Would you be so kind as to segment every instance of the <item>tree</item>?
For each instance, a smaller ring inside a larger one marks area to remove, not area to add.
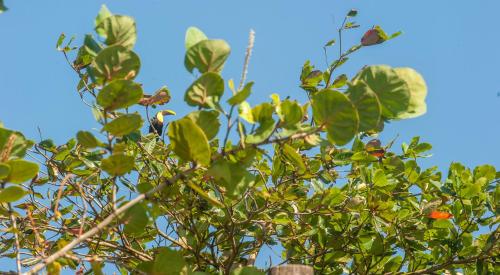
[[[417,163],[432,147],[416,136],[397,153],[392,151],[393,143],[383,144],[375,137],[388,121],[406,119],[425,114],[427,89],[423,78],[412,68],[394,68],[382,65],[363,67],[353,78],[336,72],[347,60],[348,56],[366,47],[386,42],[399,34],[388,35],[378,26],[367,31],[360,44],[343,51],[341,36],[343,31],[358,27],[352,20],[358,12],[350,10],[339,29],[339,57],[322,72],[306,61],[300,75],[301,86],[310,99],[305,104],[273,94],[270,99],[253,107],[245,100],[251,95],[253,82],[246,82],[246,73],[255,37],[251,31],[242,77],[237,88],[232,80],[227,81],[229,96],[224,94],[226,83],[220,74],[231,51],[226,41],[209,38],[194,26],[186,31],[185,68],[198,77],[186,91],[184,100],[196,109],[184,117],[163,118],[176,112],[161,107],[170,101],[169,89],[163,86],[151,95],[145,94],[141,85],[134,80],[140,70],[140,58],[133,50],[136,39],[135,21],[130,17],[112,14],[104,5],[95,20],[95,35],[85,35],[82,46],[76,47],[61,34],[57,46],[79,78],[77,90],[83,102],[89,106],[102,129],[98,134],[83,130],[65,144],[57,145],[49,139],[34,143],[18,132],[0,127],[0,218],[2,222],[2,257],[15,258],[19,274],[24,267],[29,275],[45,269],[49,274],[58,274],[64,268],[77,269],[79,274],[103,274],[103,266],[113,265],[123,273],[146,274],[263,274],[263,270],[254,266],[256,257],[263,246],[283,247],[283,263],[298,263],[312,266],[318,274],[432,274],[445,271],[484,274],[498,273],[499,174],[493,166],[485,165],[471,169],[454,162],[445,177],[436,167],[422,169]],[[150,133],[141,133],[145,121],[151,123]],[[24,159],[28,154],[42,165]],[[336,40],[331,40],[324,47],[333,47]]]

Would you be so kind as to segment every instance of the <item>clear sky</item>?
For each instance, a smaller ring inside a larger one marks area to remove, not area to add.
[[[250,102],[254,104],[266,100],[272,92],[305,101],[304,92],[298,87],[300,68],[307,58],[324,70],[324,59],[322,47],[326,41],[336,37],[336,30],[346,12],[353,7],[359,10],[357,21],[362,27],[344,35],[344,45],[352,45],[358,42],[364,31],[377,24],[390,33],[401,30],[403,35],[385,44],[369,47],[355,54],[340,71],[351,76],[364,65],[379,64],[413,67],[423,75],[428,85],[428,113],[420,118],[391,123],[381,136],[385,142],[399,134],[398,145],[416,135],[433,144],[433,157],[426,161],[426,165],[438,165],[444,172],[451,161],[459,161],[471,166],[487,163],[500,167],[500,99],[497,95],[500,91],[500,15],[500,0],[468,1],[463,0],[417,1],[361,1],[357,0],[301,1],[279,0],[257,1],[229,1],[91,0],[49,0],[4,0],[10,10],[0,15],[0,119],[6,127],[22,131],[30,138],[38,140],[37,127],[40,127],[44,138],[52,138],[58,143],[63,143],[81,129],[89,130],[97,127],[89,109],[81,103],[75,88],[78,80],[54,45],[61,32],[82,38],[84,34],[93,32],[93,20],[103,2],[115,13],[133,16],[137,22],[139,39],[134,50],[141,56],[142,66],[138,79],[149,93],[166,84],[171,89],[173,100],[168,107],[182,114],[190,111],[182,100],[185,90],[195,78],[184,69],[184,32],[191,25],[197,26],[212,38],[223,38],[232,46],[232,53],[223,73],[224,78],[239,80],[249,29],[253,28],[256,33],[255,47],[247,78],[256,82]],[[331,59],[337,55],[334,49],[330,54]]]

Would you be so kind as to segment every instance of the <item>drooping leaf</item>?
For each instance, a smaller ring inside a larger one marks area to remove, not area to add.
[[[158,105],[162,105],[167,103],[171,100],[170,92],[166,86],[164,86],[157,90],[154,95],[148,95],[144,94],[142,99],[139,102],[140,105],[145,106]]]
[[[111,82],[102,89],[97,96],[97,103],[107,111],[111,111],[115,110],[129,107],[139,102],[143,95],[143,91],[141,85],[137,84],[130,80],[116,80]]]
[[[146,227],[149,220],[146,208],[141,204],[136,204],[129,209],[124,216],[124,220],[121,222],[125,225],[123,230],[125,234],[132,236],[138,236],[145,232]]]
[[[96,28],[97,32],[106,39],[105,42],[107,46],[119,45],[124,47],[128,49],[132,49],[136,42],[137,36],[136,29],[136,25],[134,19],[128,16],[118,15],[112,15],[104,18]]]
[[[140,128],[144,122],[141,116],[136,113],[128,114],[122,115],[110,122],[104,125],[103,130],[108,132],[114,136],[123,136],[128,134]]]
[[[192,26],[187,29],[185,37],[185,46],[186,50],[187,50],[199,42],[203,41],[208,39],[206,35],[199,29],[195,27]]]
[[[359,131],[366,131],[375,129],[378,125],[380,123],[382,111],[380,103],[377,95],[372,91],[368,85],[362,81],[358,81],[355,85],[350,85],[347,91],[349,98],[354,104],[358,112],[359,118],[360,120]]]
[[[217,134],[219,130],[221,124],[218,118],[220,112],[213,110],[201,110],[203,111],[192,112],[187,116],[201,128],[205,134],[208,140],[213,139]]]
[[[236,105],[246,100],[251,93],[252,85],[253,87],[254,82],[250,82],[246,84],[243,89],[237,92],[237,93],[227,100],[227,103],[231,105]]]
[[[328,134],[328,138],[337,145],[343,145],[349,142],[354,136],[357,133],[359,125],[359,119],[358,114],[352,102],[348,98],[347,96],[339,92],[330,90],[322,90],[313,96],[312,101],[312,106],[314,118],[318,125],[323,125],[326,127]]]
[[[354,84],[358,80],[364,81],[369,86],[372,91],[376,93],[381,104],[383,117],[390,119],[395,119],[406,112],[407,112],[410,102],[411,94],[407,82],[398,75],[391,67],[384,65],[378,65],[376,66],[369,66],[363,69],[355,78],[353,82]]]
[[[9,203],[17,201],[23,198],[28,192],[21,187],[16,185],[12,185],[5,188],[1,189],[0,190],[0,203]]]
[[[84,147],[87,148],[91,149],[96,147],[99,146],[100,143],[91,132],[85,131],[79,131],[77,134],[77,139],[79,144]]]
[[[101,168],[109,174],[113,176],[121,176],[131,171],[134,167],[134,158],[135,157],[122,154],[114,154],[116,155],[112,155],[107,158],[102,160],[101,167]]]
[[[29,180],[33,178],[37,175],[39,170],[39,166],[35,163],[20,159],[14,159],[16,160],[11,160],[5,163],[10,166],[10,171],[9,175],[6,179],[7,182],[16,183],[22,183]]]
[[[192,73],[195,68],[201,73],[212,72],[218,72],[222,71],[225,62],[229,55],[231,50],[228,44],[223,40],[204,40],[197,43],[189,48],[186,53],[185,60],[185,66],[188,71]]]
[[[210,159],[211,153],[207,138],[202,129],[194,122],[190,118],[186,117],[171,123],[168,128],[168,136],[169,136],[172,148],[178,156],[187,161],[194,161],[202,165],[207,166],[210,164]]]
[[[92,63],[91,68],[92,75],[94,78],[97,85],[102,85],[116,79],[125,79],[132,80],[138,75],[141,65],[140,60],[136,53],[120,45],[114,45],[106,48],[100,51]]]
[[[207,72],[209,73],[205,73],[192,84],[187,90],[184,98],[187,103],[191,106],[198,106],[206,108],[215,108],[215,106],[219,101],[224,91],[224,82],[220,75],[212,72]]]

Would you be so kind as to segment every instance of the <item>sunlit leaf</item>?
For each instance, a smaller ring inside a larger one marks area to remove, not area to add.
[[[106,110],[111,111],[115,110],[129,107],[139,102],[143,95],[142,86],[129,80],[116,80],[111,82],[102,89],[97,96],[97,103]]]
[[[109,174],[113,176],[121,176],[131,171],[134,167],[134,158],[135,157],[122,154],[114,154],[116,155],[112,155],[107,158],[102,160],[101,167],[101,168]]]
[[[33,178],[37,175],[39,170],[39,166],[35,163],[20,159],[14,159],[16,160],[11,160],[5,163],[10,166],[10,171],[9,175],[6,179],[7,182],[16,183],[22,183],[29,180]]]
[[[28,192],[23,188],[19,186],[13,185],[14,186],[9,186],[0,190],[0,202],[3,203],[9,203],[17,201],[23,198]]]
[[[192,84],[187,90],[184,98],[187,103],[191,106],[198,106],[206,108],[214,108],[219,101],[224,91],[224,82],[220,75],[210,72],[209,73],[205,73]]]
[[[128,134],[140,128],[144,122],[142,118],[139,114],[135,113],[133,114],[128,114],[122,115],[116,118],[112,121],[104,125],[103,130],[108,132],[114,136],[123,136]]]
[[[187,161],[194,161],[202,165],[209,166],[211,153],[207,138],[202,129],[198,126],[188,117],[171,122],[168,128],[168,136],[169,136],[172,148],[178,156]]]
[[[186,53],[185,60],[185,66],[188,71],[192,73],[195,68],[201,73],[212,72],[220,72],[223,68],[225,62],[229,55],[231,50],[228,44],[223,40],[204,40],[197,43],[189,48]]]
[[[102,85],[113,80],[122,79],[126,79],[130,80],[135,78],[138,75],[141,65],[139,57],[132,51],[120,45],[114,45],[106,48],[100,51],[92,63],[92,75],[98,85]]]
[[[186,32],[185,39],[185,46],[186,50],[187,50],[199,42],[208,39],[206,35],[199,29],[195,27],[189,27]]]

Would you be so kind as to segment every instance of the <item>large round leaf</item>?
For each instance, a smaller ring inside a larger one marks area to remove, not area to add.
[[[118,109],[125,108],[133,105],[139,102],[143,95],[142,87],[138,84],[130,80],[115,80],[104,87],[99,93],[97,97],[97,104],[98,104],[108,111],[112,111]]]
[[[24,190],[25,189],[19,186],[10,186],[3,189],[0,189],[0,203],[8,203],[17,201],[24,197],[28,192]]]
[[[122,115],[110,122],[104,125],[103,130],[108,132],[114,136],[123,136],[128,134],[138,129],[142,126],[143,122],[142,118],[139,114],[135,113],[133,114],[128,114]]]
[[[16,183],[22,183],[31,179],[35,177],[39,170],[39,166],[35,163],[20,159],[11,160],[6,163],[10,168],[10,172],[7,178],[7,182]]]
[[[112,155],[107,158],[102,160],[101,166],[104,171],[113,176],[120,176],[125,174],[131,171],[134,167],[134,158],[135,157],[122,154],[115,154],[117,155]]]
[[[362,81],[359,81],[355,84],[348,87],[347,93],[351,102],[353,102],[357,109],[360,121],[359,127],[359,131],[366,131],[375,129],[378,125],[380,123],[382,110],[381,109],[381,105],[379,101],[378,96],[371,90],[367,84]]]
[[[137,36],[136,29],[136,25],[134,19],[128,16],[118,15],[114,15],[104,18],[96,28],[101,35],[106,38],[105,43],[109,46],[116,45],[120,45],[129,49],[132,49],[136,42]]]
[[[101,50],[92,63],[91,71],[96,83],[101,85],[116,79],[132,79],[136,77],[140,69],[140,59],[134,52],[120,45],[114,45]]]
[[[427,87],[425,82],[422,76],[412,68],[394,68],[394,70],[400,78],[406,82],[410,92],[410,98],[409,105],[406,111],[398,115],[399,119],[413,118],[425,114],[427,109],[425,100],[427,93]]]
[[[411,96],[409,88],[407,84],[391,67],[384,65],[377,65],[375,66],[369,66],[363,69],[354,79],[354,83],[358,80],[364,81],[377,95],[381,104],[383,117],[389,119],[396,119],[401,114],[407,111]]]
[[[4,163],[0,163],[0,180],[6,178],[10,173],[10,166],[8,164]]]
[[[131,236],[138,236],[144,233],[149,220],[146,208],[141,204],[136,204],[127,211],[124,219],[122,222],[125,224],[124,229],[124,233]]]
[[[202,129],[198,126],[189,118],[186,117],[179,120],[171,122],[168,129],[168,135],[170,139],[171,145],[175,153],[181,158],[187,161],[194,161],[202,165],[208,166],[210,163],[210,159],[211,153],[207,138]]]
[[[185,66],[189,72],[193,72],[194,68],[198,69],[198,71],[202,73],[209,72],[220,72],[223,68],[225,62],[229,55],[231,50],[229,45],[223,40],[202,40],[189,48],[186,53],[185,60]]]
[[[358,114],[353,104],[346,95],[337,91],[329,90],[322,90],[313,96],[312,101],[312,106],[314,118],[317,124],[326,126],[328,137],[332,142],[338,145],[343,145],[349,142],[354,137],[358,130],[359,122]]]
[[[80,145],[86,148],[90,148],[88,149],[94,148],[100,145],[100,143],[91,132],[85,131],[79,131],[77,134],[77,140]]]
[[[185,94],[185,101],[191,106],[196,106],[208,108],[214,108],[219,101],[224,91],[224,82],[220,75],[216,73],[209,72],[205,73],[192,84],[187,90]]]

